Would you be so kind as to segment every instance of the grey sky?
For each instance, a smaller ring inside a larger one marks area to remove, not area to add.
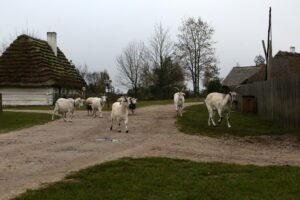
[[[273,30],[273,52],[280,50],[288,51],[290,46],[296,46],[296,51],[300,49],[300,11],[300,1],[296,0],[199,0],[25,0],[0,0],[0,44],[15,39],[17,35],[27,30],[42,39],[46,39],[46,31],[55,31],[58,35],[58,45],[68,58],[73,60],[75,64],[87,64],[90,70],[100,71],[107,69],[113,80],[116,76],[116,65],[115,58],[130,41],[143,41],[147,43],[152,34],[155,24],[162,23],[163,27],[169,28],[172,39],[176,41],[176,35],[183,18],[199,16],[215,28],[214,40],[218,43],[215,45],[221,71],[220,77],[225,77],[230,70],[237,62],[242,66],[253,65],[254,57],[259,54],[263,54],[261,40],[267,38],[268,14],[269,6],[272,6]]]

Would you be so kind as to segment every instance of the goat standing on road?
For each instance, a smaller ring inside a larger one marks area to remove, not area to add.
[[[181,91],[182,92],[178,92],[174,94],[174,103],[177,114],[177,116],[181,116],[182,118],[182,113],[185,100],[184,95],[186,94],[184,93]]]
[[[110,130],[112,130],[114,122],[115,123],[117,123],[119,127],[118,132],[121,132],[120,126],[122,121],[124,121],[125,129],[126,133],[128,133],[128,126],[127,128],[128,120],[128,98],[124,97],[120,97],[117,102],[113,103],[112,107],[111,116],[111,125]]]
[[[216,125],[213,119],[214,115],[214,112],[217,112],[220,118],[219,118],[218,122],[219,124],[221,123],[223,118],[223,114],[226,114],[227,120],[227,125],[229,129],[231,127],[230,122],[230,112],[232,105],[233,102],[236,101],[236,96],[237,96],[236,92],[230,92],[227,94],[226,94],[215,92],[208,94],[205,100],[206,108],[207,106],[209,116],[208,119],[208,126],[210,126],[212,122],[213,126],[217,126]]]

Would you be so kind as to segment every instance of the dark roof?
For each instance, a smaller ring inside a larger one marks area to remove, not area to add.
[[[280,78],[284,77],[293,76],[297,75],[300,76],[300,53],[295,53],[279,51],[274,57],[272,61],[271,70],[271,77],[274,78]]]
[[[5,51],[0,58],[0,86],[11,86],[18,87],[22,86],[33,87],[50,86],[72,88],[77,88],[79,89],[86,84],[82,77],[75,68],[66,58],[62,51],[57,47],[57,56],[55,56],[51,48],[46,41],[38,39],[25,35],[20,35]]]
[[[261,66],[248,66],[246,67],[233,67],[229,74],[227,76],[223,81],[222,84],[225,86],[235,86],[239,85],[243,83],[252,76],[260,71]]]

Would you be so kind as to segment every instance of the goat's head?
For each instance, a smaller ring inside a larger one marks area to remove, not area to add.
[[[79,107],[83,106],[84,100],[80,98],[76,98],[74,101],[74,105],[77,107]]]
[[[107,96],[101,96],[102,102],[104,102],[104,104],[107,100]]]
[[[177,92],[179,98],[182,99],[185,95],[185,93],[183,92]]]
[[[231,101],[233,102],[237,102],[237,98],[238,94],[236,92],[232,91],[233,92],[229,92],[229,94],[231,97]]]
[[[130,105],[131,104],[136,104],[138,99],[137,98],[129,97],[128,97]]]
[[[128,97],[124,96],[122,96],[116,100],[118,101],[116,102],[120,102],[120,104],[128,105],[129,101]]]

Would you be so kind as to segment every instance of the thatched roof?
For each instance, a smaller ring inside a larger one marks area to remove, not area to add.
[[[86,84],[85,82],[73,65],[68,61],[62,51],[57,47],[57,56],[55,56],[51,48],[46,41],[38,39],[25,35],[21,35],[7,48],[0,58],[0,86],[17,87],[34,87],[51,86],[58,87],[75,88],[79,89]]]
[[[225,79],[223,80],[222,85],[225,86],[231,87],[233,86],[237,86],[246,82],[249,78],[253,76],[260,71],[261,67],[262,66],[249,66],[245,67],[233,67],[232,69]]]
[[[300,53],[295,53],[279,51],[274,57],[272,61],[271,72],[271,77],[274,78],[280,78],[290,76],[300,75]]]

